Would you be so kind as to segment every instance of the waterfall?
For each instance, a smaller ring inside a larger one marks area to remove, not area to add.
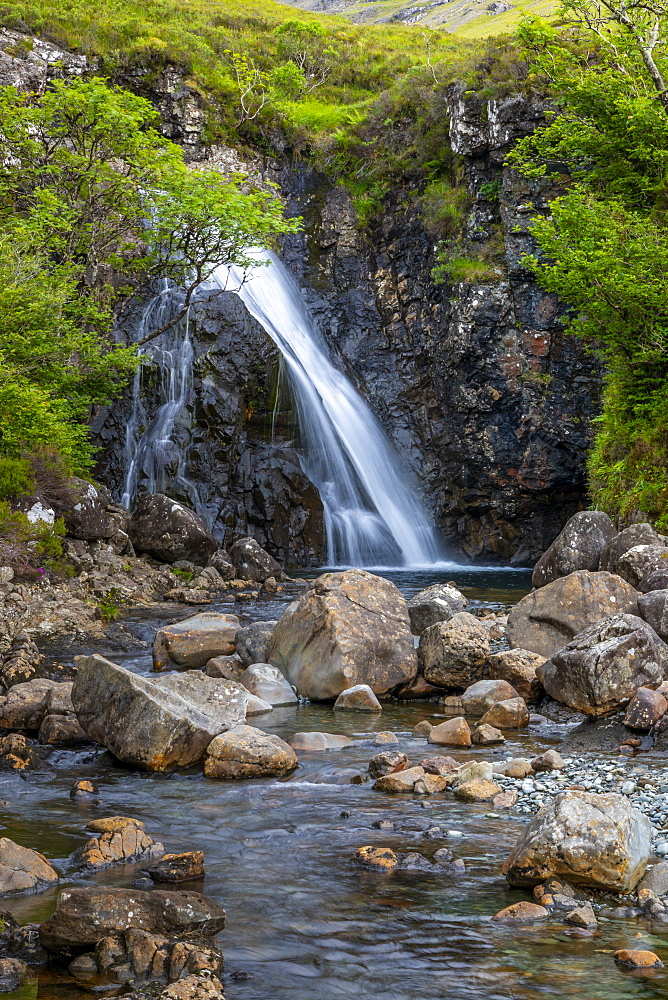
[[[273,253],[257,252],[258,266],[246,273],[234,268],[218,267],[211,281],[217,287],[235,291],[277,346],[282,357],[295,401],[306,475],[318,489],[324,510],[329,565],[378,566],[431,566],[439,561],[439,549],[433,530],[413,489],[407,482],[397,458],[377,419],[350,382],[333,364],[306,311],[298,285]]]

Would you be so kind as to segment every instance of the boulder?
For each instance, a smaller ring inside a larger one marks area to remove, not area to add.
[[[552,877],[562,878],[570,884],[623,893],[631,892],[645,871],[651,852],[652,839],[650,821],[632,806],[626,797],[620,794],[595,794],[579,791],[564,791],[547,802],[525,828],[502,870],[509,883],[516,886],[534,886]]]
[[[631,969],[642,969],[663,967],[663,963],[655,953],[647,950],[619,949],[614,952],[614,961],[620,966]]]
[[[599,511],[580,511],[572,516],[555,540],[538,561],[533,571],[532,580],[533,586],[538,589],[555,580],[578,570],[594,571],[598,569],[601,555],[606,545],[618,534],[607,514]]]
[[[72,693],[73,702],[79,723],[90,738],[102,744],[121,760],[149,771],[164,771],[177,767],[189,766],[201,759],[214,736],[244,721],[248,692],[235,682],[217,681],[199,673],[199,682],[180,674],[162,678],[159,684],[96,655],[75,657],[78,670]],[[206,711],[190,702],[196,687],[200,692],[200,703]],[[229,685],[232,689],[228,702],[223,697]],[[215,692],[207,684],[216,685]]]
[[[422,591],[408,601],[408,611],[412,630],[415,635],[420,635],[429,627],[439,622],[448,620],[455,614],[464,610],[468,603],[466,597],[452,584],[435,584]]]
[[[106,490],[78,478],[73,478],[67,483],[72,495],[66,506],[57,508],[57,513],[63,517],[68,536],[72,538],[89,541],[100,539],[108,539],[118,531],[118,524],[110,515],[107,510],[110,499]]]
[[[281,672],[275,667],[267,663],[257,663],[248,667],[240,677],[239,682],[252,694],[273,706],[280,706],[298,704],[298,699],[291,687]]]
[[[638,592],[625,581],[611,573],[580,570],[559,579],[527,595],[512,608],[509,614],[507,634],[510,647],[518,647],[550,657],[586,628],[613,614],[636,614]]]
[[[200,671],[190,670],[168,674],[163,677],[152,679],[152,682],[158,689],[172,693],[183,699],[190,707],[199,711],[210,720],[217,733],[224,732],[245,718],[249,697],[247,689],[239,683],[220,678],[212,678]]]
[[[89,742],[89,738],[79,724],[76,715],[47,715],[41,725],[38,734],[38,740],[41,745],[62,746],[78,746]]]
[[[238,579],[262,583],[270,577],[280,578],[283,574],[280,564],[260,546],[254,538],[246,537],[234,542],[229,551],[229,556],[235,571],[235,575]]]
[[[22,772],[34,769],[38,769],[43,765],[38,751],[29,744],[25,736],[17,733],[11,733],[0,738],[0,771],[7,771]]]
[[[222,779],[236,779],[272,776],[285,774],[298,766],[298,759],[293,749],[277,736],[271,735],[246,725],[241,725],[214,739],[207,749],[207,755],[204,766],[204,773],[206,777]]]
[[[86,829],[95,833],[103,833],[123,831],[128,828],[144,829],[145,825],[142,821],[132,817],[118,816],[113,816],[109,817],[103,817],[89,821],[86,825]]]
[[[32,892],[52,886],[58,881],[58,875],[44,856],[33,850],[20,846],[4,836],[0,841],[0,895],[7,895],[24,892]]]
[[[159,629],[156,634],[153,647],[153,670],[159,671],[176,667],[188,669],[203,668],[210,659],[220,656],[229,656],[236,651],[236,635],[240,625],[239,619],[234,615],[211,612],[202,612],[182,621]]]
[[[269,662],[268,657],[269,647],[277,621],[273,620],[255,622],[239,629],[236,638],[236,653],[246,668],[255,663],[262,663]]]
[[[467,715],[481,716],[496,703],[518,697],[518,693],[507,681],[495,679],[479,681],[468,687],[462,696],[463,709]]]
[[[235,570],[228,553],[224,549],[220,549],[212,555],[208,563],[208,567],[214,568],[223,581],[228,581],[234,578]]]
[[[6,695],[0,696],[0,728],[18,730],[39,730],[48,711],[49,700],[53,689],[59,686],[59,682],[45,679],[35,679],[17,684],[10,688]],[[71,693],[71,683],[67,683],[67,690]]]
[[[173,563],[186,559],[204,568],[219,547],[203,520],[192,511],[163,494],[154,494],[140,498],[129,520],[127,532],[136,551],[147,553],[163,562]]]
[[[559,752],[553,749],[549,749],[542,754],[537,756],[531,760],[531,767],[534,773],[545,772],[550,772],[556,770],[563,770],[565,767],[565,763]]]
[[[668,665],[668,647],[645,621],[632,614],[619,614],[605,619],[585,629],[537,670],[538,675],[549,695],[576,710],[593,717],[601,716],[627,703],[639,687],[648,686],[653,687],[660,684]]]
[[[437,745],[467,747],[471,745],[471,733],[469,725],[463,717],[459,717],[450,719],[433,727],[427,737],[429,743]]]
[[[546,657],[532,651],[516,648],[491,654],[487,661],[490,677],[507,681],[526,702],[533,703],[538,702],[544,692],[542,685],[536,676],[536,669],[545,662]]]
[[[454,614],[450,620],[430,626],[421,634],[418,654],[422,674],[428,682],[442,687],[466,689],[472,683],[482,678],[484,667],[489,651],[489,638],[487,629],[472,615],[465,612]]]
[[[638,608],[639,616],[651,626],[654,630],[664,641],[668,641],[668,589],[660,589],[641,594],[638,598]]]
[[[226,679],[238,681],[246,668],[237,654],[226,656],[218,656],[213,658],[208,661],[205,667],[205,672],[209,677]]]
[[[549,916],[549,911],[544,906],[524,900],[506,907],[491,918],[494,921],[511,925],[526,924],[547,919]]]
[[[442,694],[442,689],[434,685],[429,684],[424,677],[418,675],[409,682],[393,692],[393,696],[400,700],[421,700],[434,697]]]
[[[342,749],[353,745],[353,741],[344,735],[321,732],[300,732],[295,734],[287,740],[288,745],[295,751],[304,751],[306,752]]]
[[[475,728],[472,734],[472,744],[481,746],[492,745],[505,742],[505,738],[500,730],[487,724],[481,724]]]
[[[335,702],[334,708],[338,710],[349,710],[371,712],[378,712],[382,711],[382,707],[376,696],[370,686],[366,684],[357,684],[341,692]]]
[[[410,768],[410,762],[406,754],[399,751],[387,751],[377,754],[369,760],[369,772],[372,777],[376,778],[406,770]]]
[[[374,746],[379,746],[396,745],[399,741],[398,737],[392,731],[382,731],[375,734],[372,744]]]
[[[119,830],[102,832],[97,836],[92,838],[74,854],[74,860],[78,867],[93,870],[100,870],[115,864],[124,863],[165,854],[162,843],[157,843],[141,829],[133,825],[129,825]]]
[[[199,893],[181,890],[143,890],[95,886],[63,889],[59,896],[55,912],[40,928],[40,942],[52,954],[76,953],[94,948],[101,939],[134,928],[168,936],[188,934],[211,938],[225,927],[225,911],[214,901]]]
[[[432,756],[421,761],[419,766],[423,768],[426,773],[436,775],[453,774],[459,771],[460,767],[459,763],[449,756]]]
[[[246,717],[262,714],[265,714],[273,711],[273,706],[252,694],[249,695],[246,711]]]
[[[500,774],[516,779],[522,779],[532,775],[534,773],[531,762],[525,758],[513,758],[501,763],[493,765],[493,773]]]
[[[7,957],[5,958],[0,958],[0,993],[15,992],[20,986],[30,975],[27,965],[22,961],[16,958]]]
[[[664,590],[668,588],[668,568],[654,571],[654,572],[644,579],[642,585],[642,589],[644,593],[657,590]]]
[[[663,694],[645,687],[639,687],[629,703],[623,723],[629,728],[647,731],[662,718],[668,710],[668,701]]]
[[[200,851],[191,851],[178,854],[166,854],[158,861],[142,870],[156,882],[165,883],[181,882],[204,877],[204,853]]]
[[[380,776],[373,784],[373,790],[392,793],[412,793],[417,780],[423,778],[426,773],[420,765],[416,767],[406,768]]]
[[[381,848],[370,846],[365,846],[358,849],[354,857],[355,862],[373,870],[386,871],[390,871],[397,867],[398,859],[395,853],[390,848]]]
[[[617,561],[616,573],[638,590],[645,591],[644,581],[652,578],[656,572],[665,572],[668,567],[668,548],[663,544],[656,544],[652,545],[637,545],[625,552]]]
[[[479,802],[487,802],[493,800],[496,795],[502,793],[503,789],[491,780],[483,778],[474,778],[457,785],[454,789],[454,797],[463,801],[472,803]]]
[[[661,537],[650,524],[645,522],[631,525],[620,532],[609,541],[603,550],[599,562],[599,570],[607,571],[613,573],[617,573],[617,562],[628,550],[638,545],[662,545],[663,541]]]
[[[529,712],[523,698],[515,697],[496,703],[482,716],[481,725],[486,725],[501,729],[518,729],[525,728],[529,723]]]
[[[405,601],[398,589],[389,581],[362,570],[354,569],[320,576],[285,612],[274,629],[267,660],[279,668],[300,695],[315,700],[335,699],[344,691],[359,684],[368,684],[376,695],[388,692],[414,678],[417,672],[417,659]]]
[[[427,737],[430,731],[434,728],[434,724],[426,720],[422,720],[413,728],[412,733],[413,737]]]

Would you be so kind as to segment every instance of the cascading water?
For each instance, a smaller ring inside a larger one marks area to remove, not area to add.
[[[235,291],[281,351],[294,396],[304,456],[304,471],[319,491],[324,508],[329,564],[363,566],[426,566],[436,564],[440,555],[434,532],[415,494],[407,484],[395,454],[373,413],[345,376],[335,368],[309,318],[298,286],[273,253],[257,252],[258,266],[249,272],[220,266],[210,282],[218,287]]]

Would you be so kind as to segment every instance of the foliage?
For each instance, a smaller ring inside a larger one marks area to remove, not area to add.
[[[12,509],[7,501],[2,500],[0,504],[0,564],[12,566],[19,577],[35,577],[64,573],[62,539],[66,532],[64,522],[59,518],[52,526],[43,521],[30,522],[26,514]]]
[[[453,186],[449,181],[435,181],[428,184],[422,196],[422,213],[425,225],[428,231],[438,237],[450,236],[460,233],[470,201],[466,188]]]
[[[478,257],[460,255],[451,246],[442,242],[437,245],[435,266],[432,270],[432,277],[436,284],[442,283],[455,284],[459,283],[470,284],[477,284],[500,279],[501,269],[489,261]]]
[[[97,607],[102,621],[107,624],[116,620],[122,612],[122,603],[120,593],[117,589],[112,589],[97,600]]]
[[[30,465],[29,460],[3,457],[0,460],[0,500],[6,500],[12,497],[19,497],[24,496],[32,492],[33,485],[30,475]]]

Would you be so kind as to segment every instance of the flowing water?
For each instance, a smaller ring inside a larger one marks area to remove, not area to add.
[[[301,754],[300,769],[284,779],[219,782],[204,779],[199,768],[169,775],[144,775],[118,764],[102,749],[50,750],[51,771],[42,776],[0,775],[2,834],[44,852],[70,880],[128,887],[142,865],[119,866],[82,880],[74,875],[67,857],[86,840],[85,823],[97,816],[124,814],[142,818],[149,833],[170,851],[204,850],[206,878],[182,887],[205,892],[225,906],[229,920],[219,940],[226,956],[226,1000],[337,1000],[341,998],[456,1000],[655,1000],[668,997],[668,974],[664,968],[637,976],[616,968],[611,953],[618,947],[650,948],[668,959],[666,941],[639,922],[601,922],[599,935],[588,940],[569,936],[555,923],[510,930],[490,923],[489,917],[505,905],[528,895],[508,888],[499,870],[527,818],[512,813],[491,817],[489,806],[465,805],[447,797],[390,796],[373,792],[370,783],[350,784],[351,774],[364,772],[372,754],[371,734],[379,729],[395,731],[401,748],[417,764],[432,748],[409,734],[419,719],[438,717],[438,704],[389,704],[381,716],[335,712],[328,706],[284,707],[254,721],[262,728],[286,737],[301,729],[349,733],[356,745],[340,752]],[[351,860],[357,848],[368,843],[401,851],[419,851],[428,857],[445,845],[466,862],[466,873],[458,879],[445,873],[397,872],[386,875],[361,870]],[[451,574],[476,606],[507,607],[529,589],[526,573],[472,571]],[[552,726],[544,736],[537,730],[512,735],[504,746],[451,752],[459,760],[533,755],[556,743],[564,727]],[[246,621],[278,617],[291,594],[280,594],[270,599],[244,603],[226,595],[211,608],[236,612]],[[52,911],[57,891],[2,900],[22,921],[45,919]],[[88,992],[67,975],[42,974],[38,989],[41,1000],[75,1000]],[[126,621],[136,634],[150,640],[161,621],[175,618],[175,608],[133,612]],[[68,794],[73,780],[90,777],[101,789],[102,801],[97,805],[73,803]],[[403,572],[391,575],[407,596],[434,581],[435,575]],[[125,665],[144,672],[150,668],[149,653],[124,657]],[[381,831],[371,825],[380,818],[396,822],[395,830]],[[35,997],[38,983],[32,983],[12,999]],[[437,825],[441,834],[427,835]]]

